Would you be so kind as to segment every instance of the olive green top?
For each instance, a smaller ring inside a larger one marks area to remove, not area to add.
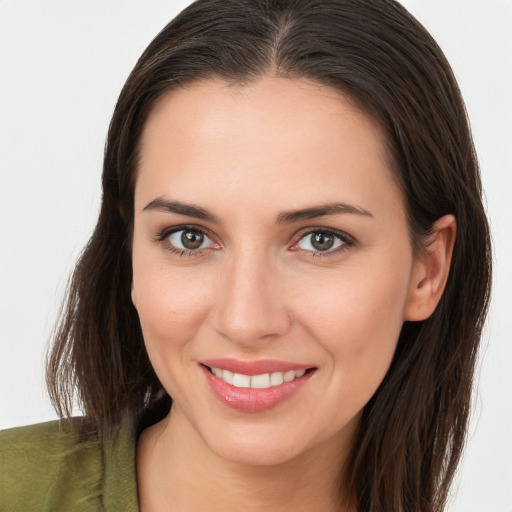
[[[0,512],[72,512],[109,511],[138,512],[135,469],[135,427],[131,423],[120,428],[118,435],[102,440],[81,440],[78,435],[76,420],[50,422],[0,431]]]

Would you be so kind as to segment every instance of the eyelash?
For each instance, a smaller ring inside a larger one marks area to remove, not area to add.
[[[321,251],[315,251],[303,250],[301,251],[311,257],[327,257],[337,255],[355,245],[355,240],[348,234],[331,228],[323,227],[316,228],[310,228],[298,234],[298,240],[293,244],[292,248],[297,247],[300,242],[308,236],[315,234],[327,234],[341,241],[341,245],[333,250]],[[292,250],[300,251],[302,249],[298,248]]]
[[[163,245],[166,250],[173,254],[180,256],[198,256],[204,253],[207,249],[190,250],[188,249],[180,249],[169,243],[169,237],[175,233],[182,231],[195,231],[204,235],[213,241],[213,240],[204,229],[191,225],[182,225],[180,226],[175,226],[171,228],[166,228],[159,232],[154,240],[155,242]]]
[[[311,228],[305,231],[298,233],[298,240],[292,245],[291,250],[296,251],[301,251],[311,257],[326,257],[335,255],[346,250],[355,245],[355,241],[349,234],[330,228],[322,227],[320,228]],[[168,239],[172,234],[187,230],[194,231],[201,233],[210,239],[214,244],[218,246],[204,229],[191,225],[182,225],[170,228],[166,228],[159,232],[155,238],[154,241],[163,245],[166,250],[173,254],[180,256],[198,256],[203,254],[208,248],[194,250],[180,249],[170,244]],[[298,244],[308,236],[315,234],[326,234],[334,237],[341,241],[341,245],[333,250],[319,251],[302,250],[297,248]]]

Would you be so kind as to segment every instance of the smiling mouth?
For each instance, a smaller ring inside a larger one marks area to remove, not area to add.
[[[213,394],[221,403],[229,408],[245,413],[256,413],[270,410],[284,402],[289,400],[312,381],[311,377],[316,373],[317,367],[302,364],[276,360],[242,361],[230,358],[219,358],[201,362],[200,366],[209,388]]]
[[[284,372],[275,372],[256,375],[247,375],[240,373],[235,373],[228,370],[209,366],[203,365],[211,373],[226,383],[238,388],[266,389],[282,385],[282,384],[291,382],[302,377],[307,373],[314,372],[315,368],[302,369],[298,370],[292,370]]]

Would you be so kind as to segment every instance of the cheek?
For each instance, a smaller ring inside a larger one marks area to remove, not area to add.
[[[155,255],[155,251],[145,251],[134,246],[133,257],[133,295],[147,349],[152,362],[156,365],[157,359],[178,350],[182,350],[188,340],[193,338],[205,315],[211,300],[211,289],[206,279],[196,275],[194,279],[190,279],[190,269],[181,269],[173,268],[165,261],[166,255],[162,254]]]
[[[145,345],[151,363],[164,388],[177,400],[183,401],[185,397],[193,401],[193,391],[183,387],[191,360],[192,340],[197,337],[197,332],[203,321],[209,300],[208,288],[192,285],[189,280],[180,278],[181,274],[175,270],[171,272],[163,267],[152,270],[147,267],[140,274],[134,273],[134,288],[137,294],[137,307]]]
[[[342,394],[345,400],[352,402],[355,408],[362,408],[371,397],[384,377],[392,360],[403,322],[404,309],[408,293],[408,273],[398,268],[389,268],[381,274],[375,266],[373,271],[367,271],[371,267],[366,267],[366,272],[359,272],[354,268],[329,283],[329,287],[313,301],[303,302],[303,312],[311,319],[308,325],[311,334],[323,347],[330,360],[331,378],[330,397],[335,398]]]
[[[311,328],[318,332],[320,338],[325,337],[320,334],[323,330],[341,340],[349,336],[355,344],[364,347],[369,340],[368,336],[372,334],[379,337],[389,331],[394,332],[400,329],[403,322],[406,301],[409,290],[409,271],[394,271],[389,267],[381,272],[377,267],[367,266],[359,268],[345,268],[336,277],[331,276],[320,289],[316,286],[317,293],[306,292],[314,288],[305,282],[303,289],[298,291],[297,296],[301,298],[301,306],[305,317],[309,315]],[[353,338],[357,332],[362,334]]]
[[[186,339],[190,337],[199,325],[205,309],[205,305],[209,302],[209,297],[205,290],[198,289],[190,286],[190,283],[183,283],[175,275],[160,279],[156,282],[152,279],[145,280],[137,290],[138,300],[137,307],[141,324],[144,334],[148,336],[148,341],[164,341],[168,343],[179,343],[181,338]]]

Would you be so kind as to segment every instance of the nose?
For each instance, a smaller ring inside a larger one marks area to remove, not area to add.
[[[237,253],[225,267],[218,277],[221,282],[218,288],[219,292],[215,302],[215,308],[213,314],[213,324],[216,331],[223,336],[239,346],[250,347],[260,346],[262,341],[269,341],[285,334],[291,326],[291,316],[286,308],[285,289],[282,274],[270,258],[254,254],[245,254]]]

